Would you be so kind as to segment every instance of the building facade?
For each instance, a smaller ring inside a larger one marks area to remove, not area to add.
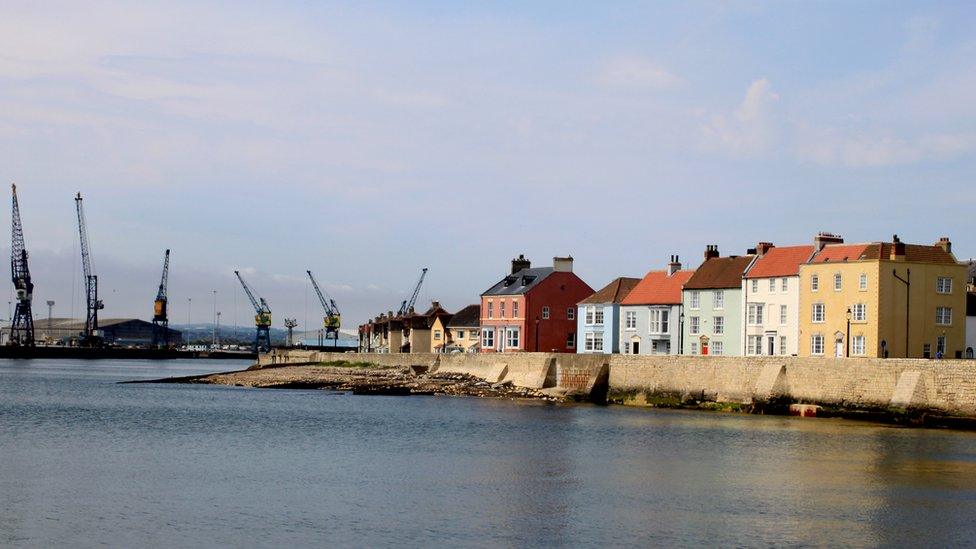
[[[459,352],[468,353],[477,352],[480,348],[480,304],[473,304],[463,308],[454,315],[447,324],[447,332],[449,339],[446,346],[446,352]]]
[[[680,354],[682,350],[681,331],[682,297],[682,287],[693,275],[694,271],[682,270],[678,256],[672,256],[667,270],[656,270],[648,272],[622,302],[620,309],[619,347],[624,354]]]
[[[815,246],[774,247],[772,243],[762,242],[756,246],[756,259],[747,271],[742,282],[742,293],[745,303],[743,308],[744,314],[745,335],[741,352],[746,355],[794,355],[798,354],[799,328],[799,266],[811,259]]]
[[[720,257],[717,245],[708,245],[705,252],[705,260],[685,284],[682,293],[682,307],[684,318],[682,324],[682,349],[684,354],[695,355],[742,355],[744,341],[742,279],[745,272],[755,259],[754,255]]]
[[[518,351],[575,352],[577,345],[576,319],[577,303],[593,293],[592,289],[572,271],[573,257],[554,257],[552,267],[532,268],[529,260],[520,255],[517,259],[512,260],[511,272],[481,295],[480,327],[481,331],[481,352],[513,352]]]
[[[637,284],[641,280],[636,278],[620,277],[592,295],[581,301],[577,309],[577,353],[611,354],[620,352],[619,338],[621,302]]]
[[[895,236],[891,242],[827,245],[800,268],[800,356],[935,358],[939,356],[950,358],[963,357],[965,352],[966,266],[957,262],[951,252],[951,243],[945,237],[933,246],[905,244]]]

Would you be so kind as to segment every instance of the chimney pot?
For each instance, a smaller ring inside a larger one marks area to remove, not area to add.
[[[950,239],[947,237],[941,237],[935,245],[940,247],[947,253],[952,253],[952,247]]]
[[[717,245],[707,245],[704,255],[705,260],[719,257],[719,251]]]
[[[904,261],[906,248],[904,243],[899,239],[897,235],[893,235],[893,242],[891,248],[890,256],[890,260],[897,261]]]
[[[523,269],[531,268],[531,261],[525,258],[523,254],[519,254],[518,258],[513,259],[511,262],[511,274],[514,274]]]
[[[680,271],[681,267],[681,263],[677,260],[679,259],[678,255],[671,255],[671,260],[668,265],[668,271],[667,269],[668,276],[672,276],[675,272]]]
[[[836,244],[843,243],[844,241],[843,237],[839,235],[822,231],[815,236],[814,243],[815,251],[821,251],[826,244]]]

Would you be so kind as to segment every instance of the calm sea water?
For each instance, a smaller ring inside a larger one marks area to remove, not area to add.
[[[379,546],[738,545],[959,546],[976,542],[976,433],[890,428],[853,422],[580,406],[558,406],[465,398],[350,396],[321,391],[269,390],[151,384],[120,385],[115,382],[240,368],[245,364],[220,361],[0,361],[0,546]]]

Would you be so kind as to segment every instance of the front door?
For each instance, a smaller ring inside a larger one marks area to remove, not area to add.
[[[775,336],[767,336],[767,354],[771,356],[775,354],[774,352],[774,348]]]
[[[633,341],[631,345],[632,347],[632,354],[639,354],[639,350],[640,342],[638,341]]]

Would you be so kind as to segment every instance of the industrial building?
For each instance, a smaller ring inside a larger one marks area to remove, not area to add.
[[[153,342],[153,324],[139,319],[127,318],[119,319],[99,319],[98,327],[101,332],[105,344],[123,346],[150,346]],[[84,319],[54,318],[50,319],[34,318],[35,341],[41,342],[68,344],[76,344],[85,328],[85,323]],[[182,345],[183,340],[182,332],[168,328],[160,328],[168,333],[168,343],[172,346]]]

